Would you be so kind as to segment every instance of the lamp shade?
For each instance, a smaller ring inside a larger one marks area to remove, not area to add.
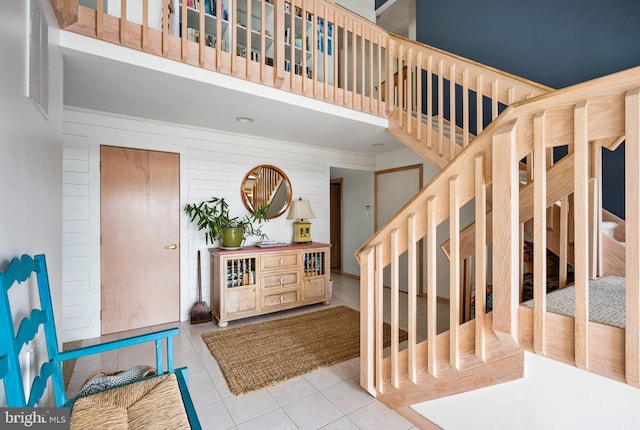
[[[314,218],[315,216],[312,211],[308,200],[302,200],[301,198],[292,202],[287,218],[288,219],[307,219]]]

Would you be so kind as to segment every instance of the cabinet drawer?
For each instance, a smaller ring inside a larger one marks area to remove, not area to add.
[[[328,295],[326,277],[317,277],[313,278],[305,279],[303,283],[303,300],[305,301],[321,299],[325,299]]]
[[[280,253],[276,254],[262,255],[260,260],[261,262],[261,269],[265,271],[289,268],[297,268],[299,265],[298,253],[294,252],[289,252],[287,253]]]
[[[281,307],[294,304],[299,301],[299,290],[291,290],[275,294],[271,294],[262,296],[262,309],[273,307]]]
[[[261,278],[261,289],[264,291],[273,288],[279,288],[297,286],[299,283],[299,272],[283,272],[281,273],[267,274],[263,274]]]

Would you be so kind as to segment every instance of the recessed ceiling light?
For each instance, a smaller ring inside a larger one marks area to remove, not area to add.
[[[236,120],[237,122],[245,124],[252,123],[254,120],[252,118],[246,117],[237,117]]]
[[[384,143],[373,143],[371,146],[374,148],[379,148],[384,147]]]

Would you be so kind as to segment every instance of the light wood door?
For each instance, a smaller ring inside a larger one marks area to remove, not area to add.
[[[179,320],[179,188],[179,154],[114,147],[102,146],[100,151],[101,163],[101,282],[102,334],[106,334],[177,321]]]

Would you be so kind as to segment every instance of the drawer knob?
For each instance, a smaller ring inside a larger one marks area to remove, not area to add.
[[[282,295],[280,297],[280,303],[283,304],[284,303],[284,299]]]
[[[280,285],[282,286],[284,283],[284,278],[282,277],[280,277]]]
[[[280,266],[283,266],[283,258],[280,258],[279,261]]]

